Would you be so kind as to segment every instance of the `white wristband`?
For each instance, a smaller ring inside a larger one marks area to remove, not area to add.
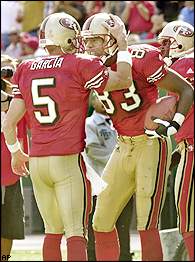
[[[132,67],[132,59],[130,53],[127,51],[118,51],[117,58],[117,63],[121,62],[125,62],[131,65]]]
[[[173,121],[177,122],[180,126],[182,125],[185,119],[185,116],[183,114],[179,113],[175,113],[173,120]]]
[[[8,150],[12,153],[14,153],[21,149],[21,146],[18,140],[16,140],[16,143],[11,145],[9,143],[8,145],[6,141],[6,143]]]

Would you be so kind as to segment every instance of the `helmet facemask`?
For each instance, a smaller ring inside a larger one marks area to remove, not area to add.
[[[178,49],[178,45],[176,44],[176,40],[172,38],[169,37],[165,38],[167,37],[163,38],[165,37],[161,38],[159,42],[160,42],[161,46],[158,48],[162,51],[161,52],[163,58],[166,57],[170,57],[171,55],[171,51],[176,49],[177,47]]]
[[[168,56],[172,58],[177,57],[179,57],[190,49],[194,46],[194,31],[193,26],[185,22],[181,21],[172,21],[165,26],[162,31],[159,35],[158,37],[160,44],[161,42],[161,46],[160,48],[162,52],[162,56]]]
[[[83,38],[85,43],[90,39],[101,38],[103,41],[102,47],[104,54],[102,55],[109,55],[113,53],[117,47],[116,40],[116,39],[111,36],[113,35],[107,34],[93,34],[88,31],[84,31],[82,32],[82,36]],[[85,51],[88,53],[94,52],[98,49],[95,47],[93,48],[87,47],[87,44],[85,44]]]
[[[99,37],[103,39],[103,46],[104,52],[103,56],[111,56],[115,54],[118,49],[117,41],[116,40],[110,33],[110,32],[101,24],[107,22],[110,26],[114,25],[114,22],[110,15],[106,13],[98,13],[88,18],[85,22],[83,26],[82,35],[84,37],[85,41],[90,38],[95,38]],[[86,46],[86,50],[89,54],[91,50],[92,52],[92,48],[88,49]],[[93,50],[95,53],[95,48]]]

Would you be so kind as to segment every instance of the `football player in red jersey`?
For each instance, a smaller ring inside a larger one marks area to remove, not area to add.
[[[115,226],[118,217],[125,206],[134,193],[136,194],[137,226],[140,235],[142,250],[142,261],[162,261],[163,257],[161,244],[158,229],[159,218],[163,205],[166,193],[166,187],[168,172],[171,156],[171,146],[170,135],[176,133],[183,121],[193,101],[193,91],[186,80],[167,67],[158,49],[152,46],[143,44],[129,46],[129,54],[133,59],[132,70],[133,81],[128,90],[113,91],[111,92],[96,90],[99,99],[104,103],[106,111],[110,116],[119,135],[118,144],[106,166],[102,177],[108,184],[107,188],[97,197],[97,203],[93,221],[93,225],[96,241],[96,259],[102,261],[114,261],[118,260],[120,251]],[[151,104],[155,102],[158,97],[158,88],[163,88],[178,93],[180,97],[178,104],[177,111],[173,119],[167,126],[160,125],[156,131],[144,130],[144,121],[147,110]],[[111,45],[107,38],[109,33],[104,28],[100,26],[102,20],[108,21],[108,14],[97,14],[87,19],[83,27],[83,34],[85,38],[87,51],[92,54],[100,56],[103,58],[107,55],[110,61],[115,60],[111,57],[118,48]],[[106,62],[108,65],[108,58]]]
[[[4,135],[1,129],[1,256],[2,260],[9,257],[12,249],[13,241],[16,239],[24,239],[24,202],[22,192],[22,186],[20,177],[13,173],[11,166],[11,155],[6,145]],[[4,119],[6,115],[10,102],[13,97],[11,94],[13,86],[11,82],[9,81],[17,65],[17,61],[14,59],[8,56],[1,55],[1,97],[1,126]],[[26,120],[24,116],[20,121],[17,126],[17,137],[24,151],[28,153],[28,144],[27,135]]]
[[[89,93],[91,89],[112,90],[124,88],[132,83],[131,68],[131,59],[128,55],[127,46],[127,38],[124,23],[112,15],[112,24],[105,25],[116,39],[120,49],[117,61],[117,73],[106,68],[98,57],[78,53],[83,47],[80,34],[80,27],[77,21],[71,16],[63,12],[52,14],[45,18],[41,24],[39,44],[46,49],[49,54],[48,56],[22,62],[14,75],[13,80],[17,87],[14,91],[14,96],[4,122],[3,128],[8,148],[12,154],[12,167],[15,174],[22,175],[28,172],[24,163],[29,159],[19,147],[15,131],[16,124],[26,110],[29,116],[32,137],[29,162],[30,174],[32,180],[34,193],[40,213],[43,219],[46,232],[43,247],[43,261],[61,261],[60,241],[64,232],[67,240],[67,261],[87,261],[86,243],[86,227],[90,208],[91,197],[90,184],[86,177],[86,169],[81,154],[84,148],[85,130],[85,119],[87,114]]]
[[[180,232],[183,236],[190,260],[194,262],[194,180],[193,176],[194,160],[194,103],[190,109],[181,127],[174,137],[178,145],[176,149],[173,153],[172,159],[176,159],[176,155],[180,157],[179,165],[178,166],[175,181],[175,201],[178,214],[178,224]],[[172,21],[165,26],[159,36],[159,41],[161,44],[161,49],[163,52],[163,56],[170,58],[170,67],[180,74],[194,86],[194,27],[186,22],[180,21]]]

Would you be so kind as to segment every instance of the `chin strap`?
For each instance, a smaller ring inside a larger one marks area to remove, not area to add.
[[[194,47],[191,48],[185,51],[176,53],[171,56],[171,58],[180,58],[185,56],[186,55],[192,55],[194,58]]]

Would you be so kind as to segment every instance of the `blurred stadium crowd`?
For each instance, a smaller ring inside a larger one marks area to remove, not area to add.
[[[166,23],[175,20],[182,20],[191,24],[194,26],[194,1],[115,1],[1,1],[1,54],[5,54],[22,61],[23,59],[45,55],[45,51],[38,47],[38,37],[40,22],[48,15],[57,12],[65,12],[75,17],[81,26],[89,16],[99,12],[106,12],[115,14],[121,17],[127,28],[131,33],[129,36],[129,44],[140,43],[150,43],[155,46],[158,46],[156,39],[159,33]],[[144,5],[138,5],[142,2]]]

